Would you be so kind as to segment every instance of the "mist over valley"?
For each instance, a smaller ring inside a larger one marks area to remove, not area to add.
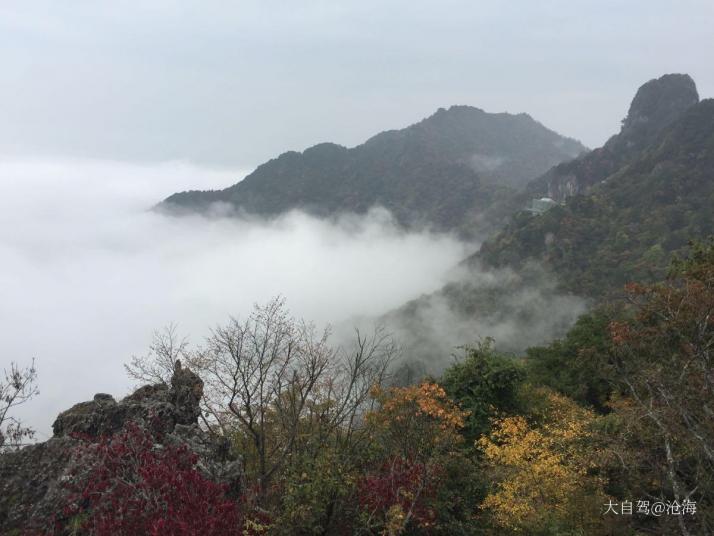
[[[46,435],[58,409],[100,391],[126,393],[132,384],[122,368],[132,355],[146,353],[154,332],[175,321],[180,333],[198,344],[213,325],[249,314],[254,303],[262,304],[281,294],[294,314],[321,325],[343,323],[353,316],[377,317],[422,293],[435,291],[444,284],[459,261],[477,247],[442,233],[404,232],[385,210],[376,209],[364,215],[344,215],[329,222],[295,211],[267,223],[260,218],[206,217],[200,215],[174,218],[149,209],[169,191],[190,185],[232,183],[241,172],[217,171],[184,164],[136,165],[94,160],[39,161],[1,160],[0,165],[0,261],[3,266],[1,320],[17,327],[3,332],[10,355],[37,356],[37,368],[54,381],[43,383],[42,396],[21,410]]]
[[[710,1],[652,2],[404,2],[138,2],[102,3],[34,1],[0,5],[0,453],[0,534],[70,536],[556,536],[709,535],[714,531],[714,75],[711,66],[714,5]]]

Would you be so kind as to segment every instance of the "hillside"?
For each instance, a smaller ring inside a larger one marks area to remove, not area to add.
[[[377,204],[389,209],[401,225],[410,226],[429,224],[440,230],[471,229],[485,210],[490,207],[492,211],[517,188],[522,186],[554,165],[577,156],[586,149],[579,142],[561,136],[545,127],[526,114],[490,113],[469,106],[453,106],[447,110],[441,109],[431,116],[407,128],[380,133],[358,146],[350,149],[331,143],[320,144],[301,152],[288,152],[262,165],[240,182],[224,190],[182,192],[170,196],[159,207],[173,211],[206,211],[213,203],[222,202],[239,211],[264,216],[274,216],[293,209],[300,209],[319,216],[328,216],[342,212],[364,213]]]
[[[520,209],[506,227],[484,243],[479,251],[462,264],[463,273],[434,294],[421,296],[382,317],[383,321],[406,341],[405,354],[424,363],[427,370],[447,357],[454,344],[470,343],[479,338],[494,337],[500,350],[522,352],[528,344],[539,344],[562,335],[588,305],[621,291],[624,284],[632,280],[651,281],[662,278],[673,254],[684,254],[690,239],[702,239],[714,232],[714,100],[708,99],[682,107],[692,100],[693,81],[687,75],[667,75],[647,83],[637,92],[621,132],[610,139],[604,147],[555,168],[532,183],[510,202],[520,200],[521,208],[545,184],[544,178],[566,177],[565,169],[577,173],[571,183],[583,191],[566,197],[564,202],[538,216]],[[615,166],[613,159],[604,155],[616,155],[621,163],[611,174],[608,170]],[[449,335],[441,338],[434,335],[436,331]],[[447,339],[450,344],[432,344]]]
[[[576,159],[555,166],[542,176],[529,183],[526,190],[530,197],[547,196],[560,202],[573,195],[588,193],[591,188],[622,167],[635,159],[650,145],[657,139],[661,132],[679,118],[686,110],[699,101],[699,96],[694,81],[687,74],[667,74],[657,79],[650,80],[639,88],[634,97],[619,133],[614,135],[601,147]]]
[[[539,216],[521,212],[505,230],[483,245],[477,257],[493,266],[520,266],[528,259],[541,260],[554,271],[564,289],[596,297],[621,289],[623,284],[634,279],[649,281],[662,276],[671,256],[682,252],[690,239],[703,239],[714,231],[714,100],[706,99],[692,106],[676,121],[659,132],[647,146],[630,162],[590,189],[589,195],[577,195]]]

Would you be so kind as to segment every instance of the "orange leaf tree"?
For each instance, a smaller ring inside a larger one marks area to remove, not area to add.
[[[375,388],[373,393],[380,406],[365,417],[373,432],[372,464],[359,484],[364,525],[370,532],[391,535],[402,534],[407,531],[411,534],[434,533],[440,529],[438,516],[442,510],[438,503],[448,483],[448,464],[461,456],[459,448],[463,442],[460,432],[467,414],[449,399],[442,387],[432,382],[407,387]],[[462,470],[468,473],[469,461],[463,460]]]

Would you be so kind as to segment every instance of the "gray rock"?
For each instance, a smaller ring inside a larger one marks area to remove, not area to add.
[[[210,435],[198,426],[203,383],[197,375],[178,364],[169,386],[163,384],[143,386],[119,402],[110,395],[101,393],[94,396],[92,401],[82,402],[59,414],[53,425],[54,436],[47,441],[0,455],[0,534],[47,533],[56,514],[60,514],[69,494],[63,485],[70,477],[76,465],[71,454],[82,438],[95,438],[112,435],[123,429],[126,423],[133,422],[151,432],[157,442],[165,445],[186,446],[198,456],[197,469],[210,479],[227,485],[233,494],[239,494],[242,474],[242,462],[232,453],[228,440]]]
[[[699,102],[699,98],[695,83],[689,75],[683,74],[667,74],[659,78],[651,80],[640,87],[632,101],[627,116],[624,121],[621,134],[625,137],[646,137],[660,130],[682,116],[685,111]]]

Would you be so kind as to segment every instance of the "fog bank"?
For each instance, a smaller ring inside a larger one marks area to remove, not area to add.
[[[498,352],[520,356],[527,348],[547,343],[564,335],[581,314],[586,312],[588,304],[582,297],[564,293],[559,289],[556,279],[539,264],[532,261],[516,272],[510,269],[490,270],[476,263],[463,264],[453,271],[450,282],[437,292],[422,296],[383,316],[381,321],[402,345],[402,362],[408,364],[411,371],[438,375],[457,358],[464,354],[458,346],[476,346],[491,337]]]
[[[395,227],[387,212],[376,210],[363,217],[347,216],[329,223],[295,212],[269,223],[256,220],[192,217],[174,218],[146,210],[169,193],[183,189],[227,186],[246,174],[244,170],[232,172],[209,170],[178,163],[145,166],[98,160],[27,161],[0,159],[0,320],[3,355],[1,367],[13,360],[26,364],[36,356],[41,395],[22,409],[21,416],[40,431],[43,440],[58,412],[101,391],[123,396],[131,385],[121,366],[134,354],[145,353],[154,330],[172,322],[195,343],[199,343],[210,327],[232,315],[245,316],[255,302],[263,303],[279,293],[286,297],[292,314],[321,323],[342,323],[353,315],[375,317],[423,293],[438,290],[448,278],[449,270],[473,248],[451,237],[424,232],[406,234]]]

